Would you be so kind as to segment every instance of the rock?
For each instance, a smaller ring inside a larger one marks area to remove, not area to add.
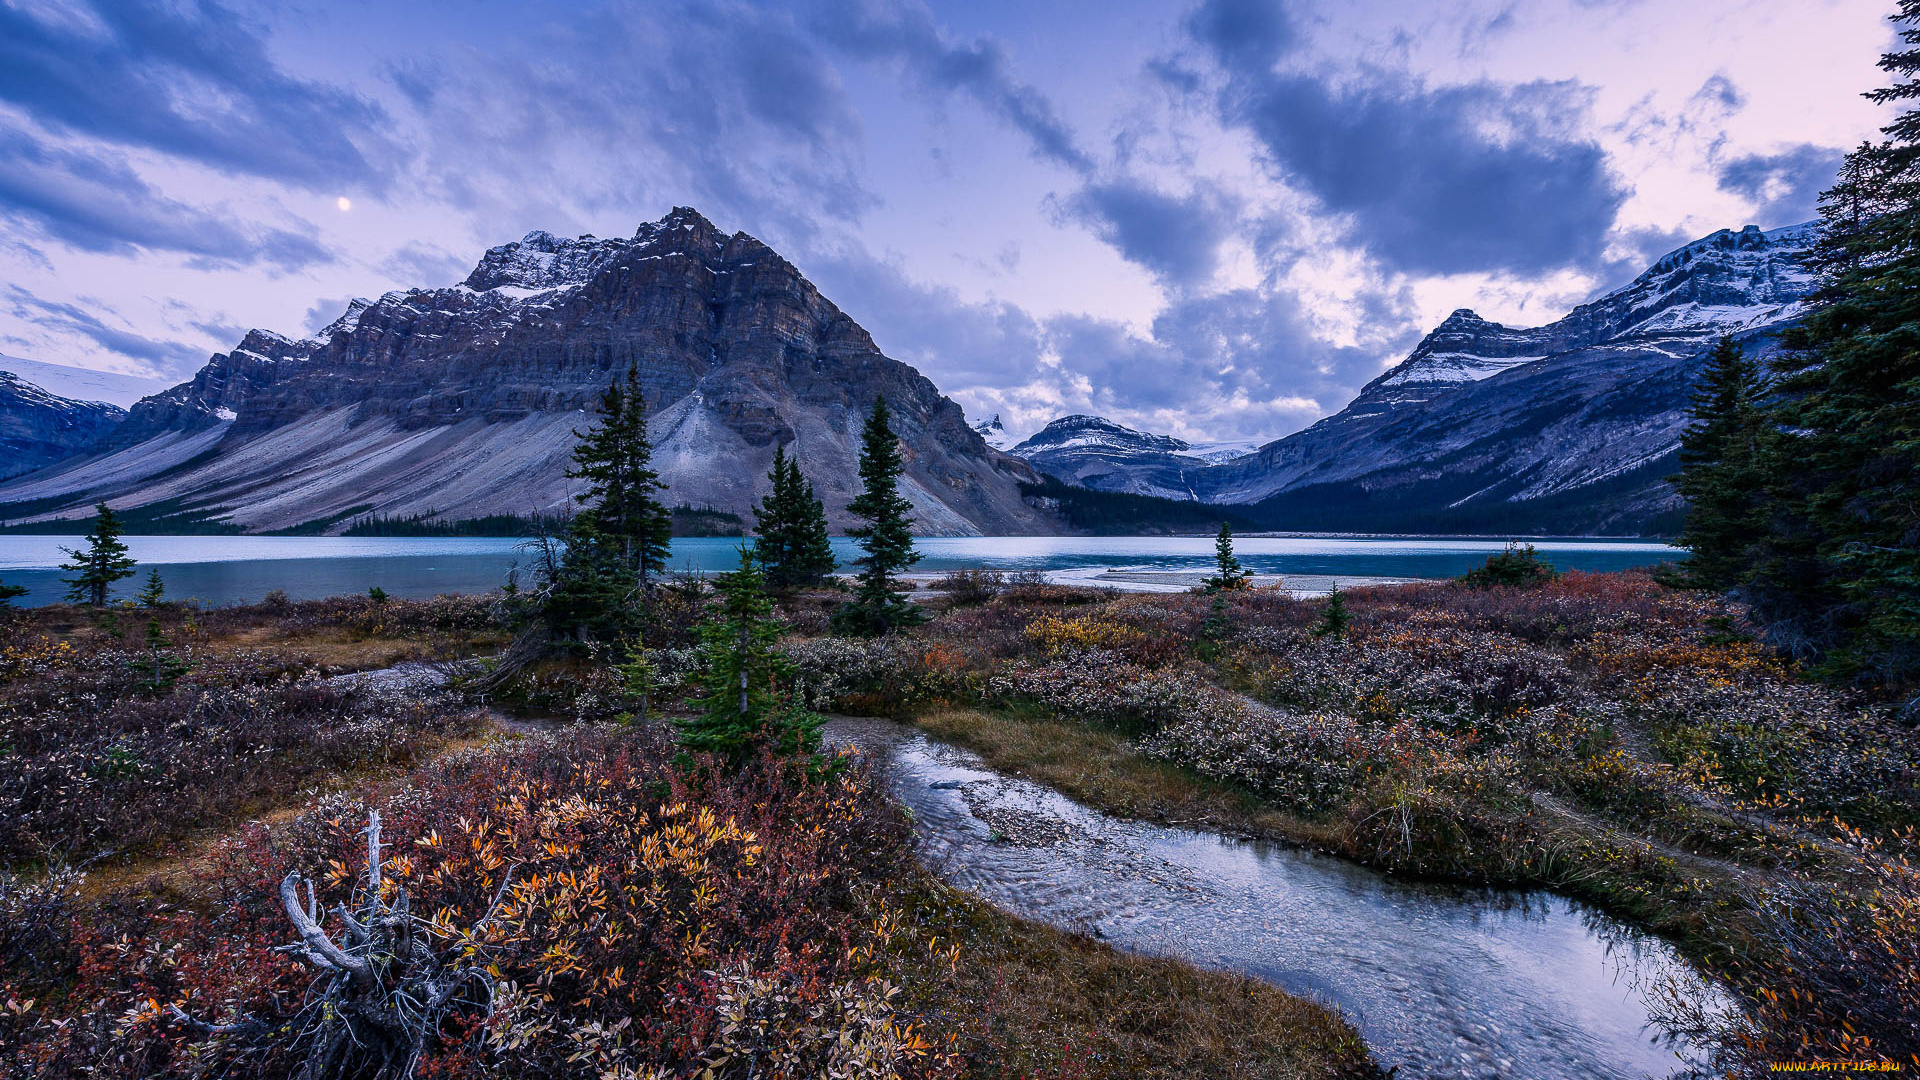
[[[336,532],[360,514],[435,514],[444,519],[564,511],[573,487],[564,477],[574,437],[605,385],[635,364],[651,409],[651,432],[669,500],[745,515],[761,496],[775,446],[797,454],[837,529],[852,524],[843,507],[856,491],[859,431],[876,395],[886,396],[907,453],[902,489],[924,534],[1057,532],[1055,519],[1021,500],[1018,484],[1039,479],[1030,465],[987,447],[957,406],[917,371],[882,354],[868,334],[777,253],[743,232],[725,236],[695,210],[680,207],[626,239],[562,238],[541,231],[489,250],[461,284],[360,299],[317,337],[299,340],[256,329],[185,383],[138,402],[112,439],[86,458],[0,487],[0,503],[56,498],[63,516],[104,495],[125,507],[170,499],[256,532],[324,521]]]
[[[126,410],[103,402],[82,401],[61,397],[7,371],[0,371],[0,477],[17,475],[81,454],[108,437],[127,418]]]

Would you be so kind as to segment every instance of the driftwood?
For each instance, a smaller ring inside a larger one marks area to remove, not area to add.
[[[176,1021],[208,1037],[293,1040],[306,1048],[305,1080],[332,1080],[345,1076],[409,1080],[440,1036],[446,1016],[457,1010],[479,1017],[491,1016],[495,987],[486,967],[491,958],[482,936],[507,899],[516,867],[506,869],[488,911],[468,930],[436,949],[432,924],[412,914],[409,890],[384,882],[380,814],[371,810],[366,830],[366,871],[356,908],[342,903],[322,913],[312,880],[292,871],[280,882],[279,900],[299,940],[277,948],[311,967],[316,976],[302,1008],[291,1018],[271,1022],[250,1016],[224,1024],[205,1023],[175,1006],[170,1011]],[[325,925],[329,917],[340,925],[333,933]]]

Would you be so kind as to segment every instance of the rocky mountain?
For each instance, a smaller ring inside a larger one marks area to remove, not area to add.
[[[354,301],[338,320],[308,340],[255,329],[184,383],[135,403],[119,430],[97,452],[0,485],[0,516],[23,520],[72,515],[96,498],[264,531],[298,526],[339,529],[358,514],[436,514],[445,519],[562,511],[575,487],[564,476],[576,429],[586,426],[597,391],[635,364],[649,402],[656,460],[673,500],[743,514],[760,495],[775,446],[795,452],[827,504],[833,526],[846,527],[843,507],[855,492],[859,427],[875,396],[887,397],[907,454],[903,486],[924,533],[1054,532],[1056,520],[1022,499],[1018,483],[1038,479],[1030,465],[988,447],[955,404],[915,370],[882,354],[869,335],[778,254],[745,233],[725,235],[694,210],[678,208],[627,238],[561,238],[541,231],[489,250],[462,283]]]
[[[1139,431],[1097,416],[1073,415],[1056,418],[1031,437],[1012,447],[1008,452],[1065,481],[1095,490],[1189,500],[1202,498],[1199,478],[1216,465],[1243,456],[1254,448],[1248,445],[1223,443],[1191,444],[1178,438]]]
[[[115,405],[94,401],[83,401],[59,396],[11,372],[0,370],[0,478],[16,476],[83,453],[106,439],[125,419],[127,411]]]
[[[166,389],[172,382],[163,378],[94,370],[21,358],[0,354],[0,369],[57,396],[83,402],[104,402],[125,409],[140,399]]]
[[[1778,331],[1799,317],[1815,282],[1800,260],[1814,237],[1812,225],[1763,232],[1755,226],[1713,233],[1665,255],[1629,284],[1545,326],[1518,330],[1457,310],[1421,342],[1406,360],[1373,381],[1342,412],[1206,475],[1202,497],[1221,502],[1262,504],[1276,527],[1638,532],[1667,525],[1680,503],[1663,478],[1672,471],[1690,388],[1706,352],[1723,333],[1762,353],[1775,349]]]
[[[1669,527],[1680,503],[1663,478],[1672,472],[1690,388],[1706,352],[1725,333],[1763,354],[1777,348],[1777,332],[1798,318],[1815,282],[1800,260],[1814,236],[1811,224],[1765,232],[1755,227],[1715,232],[1663,256],[1630,283],[1540,328],[1511,328],[1457,309],[1406,357],[1363,389],[1346,408],[1307,429],[1256,449],[1222,443],[1216,451],[1089,417],[1063,417],[1010,452],[1067,481],[1099,489],[1241,505],[1274,528],[1407,531],[1641,532]]]
[[[999,415],[995,414],[990,419],[974,423],[972,427],[990,447],[1002,451],[1008,450],[1014,442],[1004,426]]]

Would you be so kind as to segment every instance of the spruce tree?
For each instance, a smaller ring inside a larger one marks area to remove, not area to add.
[[[1835,186],[1823,194],[1821,229],[1812,260],[1824,280],[1805,321],[1786,335],[1787,350],[1776,363],[1778,393],[1768,411],[1767,530],[1744,589],[1774,642],[1823,653],[1831,673],[1899,684],[1920,680],[1920,110],[1907,108],[1884,129],[1884,141],[1850,153]],[[1894,84],[1866,95],[1878,104],[1920,100],[1920,0],[1901,0],[1893,19],[1905,48],[1883,55],[1879,66],[1894,76]]]
[[[1766,420],[1762,406],[1765,387],[1760,367],[1729,337],[1722,336],[1707,360],[1691,400],[1692,423],[1682,435],[1679,456],[1681,471],[1670,479],[1689,504],[1679,544],[1692,553],[1682,572],[1688,585],[1723,592],[1744,581],[1751,562],[1750,550],[1763,526],[1761,455],[1766,436]]]
[[[581,506],[567,526],[565,551],[548,562],[552,572],[545,606],[549,625],[557,632],[582,639],[614,639],[632,630],[633,608],[650,587],[650,578],[665,572],[672,529],[671,512],[656,494],[666,488],[651,465],[652,448],[647,435],[645,399],[640,389],[637,366],[630,366],[624,382],[616,378],[600,396],[597,423],[586,432],[575,432],[574,464],[565,475],[588,482],[574,500]]]
[[[834,615],[833,624],[841,632],[864,636],[876,636],[926,620],[926,614],[897,590],[894,575],[920,560],[911,536],[910,502],[898,493],[898,480],[903,470],[898,438],[892,430],[885,398],[877,398],[864,430],[859,470],[864,490],[848,506],[848,511],[868,523],[849,532],[866,554],[855,561],[859,569],[854,599]]]
[[[836,568],[837,561],[831,545],[830,534],[823,501],[818,497],[812,484],[802,476],[797,458],[792,458],[789,465],[791,486],[795,494],[797,508],[789,577],[792,584],[800,586],[818,585],[830,577]]]
[[[149,688],[156,694],[170,687],[190,669],[189,665],[178,660],[166,651],[174,644],[167,636],[158,614],[165,603],[165,585],[157,568],[151,568],[148,577],[141,591],[137,594],[136,601],[148,614],[145,630],[146,657],[129,665],[148,680]]]
[[[567,478],[586,480],[587,488],[574,497],[581,508],[571,523],[614,552],[619,562],[644,590],[651,575],[665,573],[671,538],[671,512],[657,494],[668,489],[651,465],[652,449],[647,430],[646,403],[640,386],[637,365],[631,365],[623,383],[616,378],[600,396],[598,422],[585,433],[575,431],[574,465],[566,473]]]
[[[8,584],[0,580],[0,608],[10,607],[13,600],[26,594],[29,590],[23,586]]]
[[[1250,583],[1252,572],[1244,568],[1235,555],[1230,524],[1222,520],[1216,539],[1216,573],[1205,581],[1205,587],[1210,592],[1246,588]]]
[[[822,718],[787,701],[781,685],[792,678],[793,666],[777,649],[780,627],[766,592],[766,582],[751,547],[741,544],[739,569],[715,579],[720,604],[699,629],[702,694],[697,715],[676,720],[682,745],[690,752],[714,754],[736,765],[764,748],[786,756],[817,752]]]
[[[764,568],[769,587],[784,589],[817,585],[831,574],[837,565],[831,548],[824,506],[800,470],[797,456],[787,456],[782,446],[776,452],[770,476],[772,490],[766,500],[754,508],[757,538],[754,552]]]
[[[92,530],[87,534],[85,550],[60,548],[71,559],[60,568],[75,573],[75,577],[62,579],[69,587],[68,601],[99,607],[106,606],[111,587],[115,582],[133,576],[136,563],[121,540],[121,525],[104,499],[96,504],[97,517]]]
[[[768,584],[776,589],[788,587],[796,546],[799,512],[798,499],[784,446],[777,446],[769,474],[770,492],[766,499],[752,508],[756,520],[754,552],[756,559],[764,569]]]

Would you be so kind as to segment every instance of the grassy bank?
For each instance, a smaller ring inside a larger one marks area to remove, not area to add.
[[[1325,601],[1300,601],[1273,590],[1219,596],[1122,596],[1060,587],[1014,586],[891,641],[861,644],[816,636],[792,643],[818,702],[909,719],[989,760],[1117,814],[1286,838],[1405,875],[1558,889],[1671,938],[1753,1006],[1749,1023],[1719,1034],[1734,1066],[1807,1045],[1906,1062],[1920,1047],[1920,974],[1903,957],[1920,954],[1920,881],[1912,867],[1919,810],[1920,736],[1896,707],[1809,680],[1741,635],[1738,609],[1631,574],[1574,575],[1533,588],[1475,588],[1439,583],[1349,593],[1346,621],[1328,619]]]
[[[1338,1015],[1259,983],[1139,956],[1018,920],[944,888],[912,863],[903,815],[860,768],[817,779],[768,763],[733,777],[681,766],[667,730],[582,722],[526,737],[456,696],[327,681],[345,671],[488,652],[505,640],[485,598],[376,603],[351,599],[204,611],[170,607],[154,613],[164,644],[145,648],[145,611],[107,619],[76,609],[36,609],[9,617],[0,649],[0,840],[0,1073],[30,1076],[295,1075],[327,1010],[355,1006],[279,947],[297,936],[275,890],[289,871],[312,878],[319,910],[366,904],[367,812],[382,812],[386,903],[404,886],[414,911],[433,914],[414,961],[424,985],[484,955],[494,991],[488,999],[453,994],[434,1023],[434,1076],[754,1076],[835,1074],[868,1077],[1328,1077],[1372,1075],[1363,1045]],[[613,706],[595,659],[546,674],[588,716]],[[336,915],[320,915],[329,934],[349,934]],[[150,678],[156,652],[167,678]]]

